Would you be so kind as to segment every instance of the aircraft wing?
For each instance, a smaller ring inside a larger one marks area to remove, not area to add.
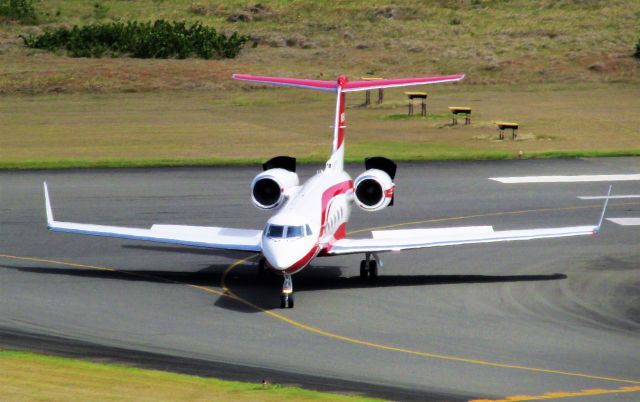
[[[217,227],[210,227],[175,225],[154,225],[148,229],[64,222],[54,221],[47,185],[45,182],[44,187],[46,206],[47,226],[50,231],[73,233],[147,241],[217,249],[256,252],[261,252],[261,230],[238,229]]]
[[[329,255],[338,255],[370,252],[374,253],[398,251],[402,250],[471,244],[542,239],[586,235],[594,236],[598,234],[602,225],[609,198],[606,198],[597,225],[574,226],[550,228],[526,229],[499,231],[494,231],[492,226],[478,226],[425,229],[391,230],[383,231],[372,231],[372,237],[364,239],[352,239],[346,238],[335,241],[325,252]],[[611,191],[610,187],[608,197]]]
[[[599,226],[579,226],[537,229],[494,231],[490,225],[481,227],[467,227],[457,228],[372,231],[372,238],[364,239],[341,239],[336,241],[327,252],[327,254],[336,255],[369,252],[387,252],[403,250],[480,243],[484,243],[552,238],[585,235],[597,235]]]

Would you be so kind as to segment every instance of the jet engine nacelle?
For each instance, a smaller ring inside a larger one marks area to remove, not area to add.
[[[256,176],[252,181],[251,188],[252,202],[258,209],[268,210],[276,208],[280,206],[284,203],[287,190],[299,185],[299,179],[297,173],[281,168],[272,168],[264,171]]]
[[[390,205],[393,199],[393,194],[395,187],[391,177],[385,171],[378,169],[369,169],[357,177],[354,183],[355,191],[355,199],[357,206],[366,211],[378,211]]]

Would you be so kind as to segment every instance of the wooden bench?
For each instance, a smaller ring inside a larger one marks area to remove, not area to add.
[[[405,92],[409,99],[408,112],[409,117],[414,114],[413,101],[415,99],[421,99],[421,115],[426,117],[427,113],[427,105],[426,103],[428,95],[426,92]]]
[[[518,123],[510,122],[496,122],[495,124],[497,125],[499,132],[499,139],[504,139],[504,130],[507,129],[512,129],[512,139],[515,140],[517,136],[517,132],[519,125]]]
[[[459,114],[463,114],[465,118],[465,125],[470,125],[471,121],[471,110],[473,110],[469,107],[448,107],[448,108],[452,113],[452,125],[457,125],[458,121],[457,116]]]
[[[371,91],[366,89],[365,94],[365,106],[369,106],[371,103]],[[378,96],[377,103],[380,104],[383,102],[383,96],[384,98],[383,89],[379,87],[378,92]],[[361,77],[361,80],[366,81],[370,81],[381,80],[384,78],[380,77],[372,77],[368,76],[370,77]]]

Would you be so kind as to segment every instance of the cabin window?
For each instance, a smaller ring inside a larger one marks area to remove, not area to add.
[[[306,227],[306,235],[308,236],[313,234],[309,225],[308,224],[304,227]]]

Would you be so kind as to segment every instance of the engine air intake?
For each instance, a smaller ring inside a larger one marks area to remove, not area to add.
[[[253,198],[260,204],[264,206],[272,205],[277,203],[281,196],[281,192],[280,187],[276,181],[270,178],[262,178],[256,182],[253,188]]]

